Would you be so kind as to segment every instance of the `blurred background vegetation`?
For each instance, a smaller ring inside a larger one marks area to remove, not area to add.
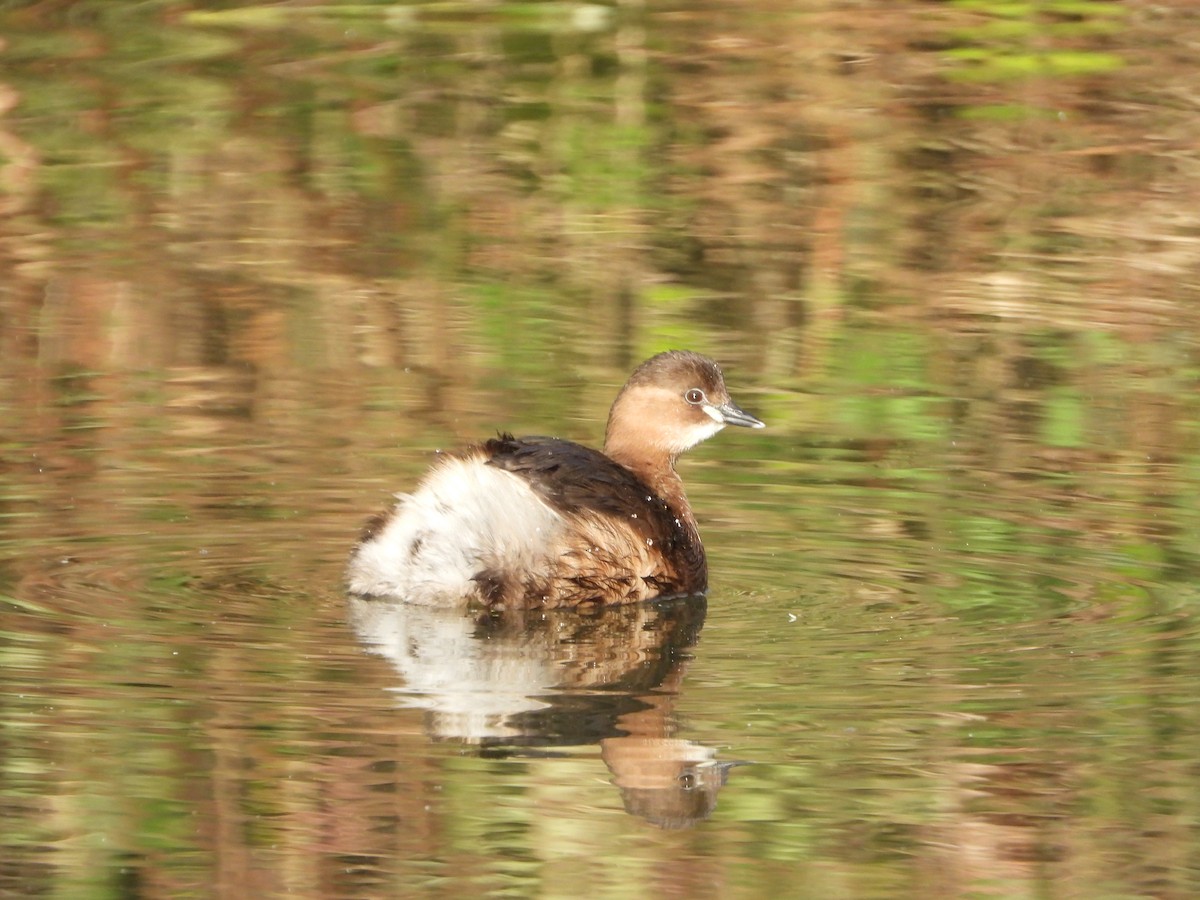
[[[237,894],[249,887],[332,896],[410,889],[568,894],[586,882],[619,897],[651,887],[667,896],[779,896],[803,882],[815,896],[1190,896],[1196,892],[1195,667],[1200,488],[1200,90],[1194,55],[1200,10],[1191,0],[734,0],[488,3],[30,1],[0,3],[0,647],[2,663],[0,890],[120,897]],[[365,511],[416,478],[432,451],[508,428],[598,442],[607,403],[634,363],[671,345],[718,356],[739,401],[771,425],[762,435],[723,435],[683,464],[715,565],[710,618],[676,711],[698,737],[762,764],[734,771],[711,831],[669,835],[578,810],[620,808],[599,761],[482,758],[430,741],[419,713],[392,708],[396,674],[352,643],[337,593],[340,563]]]

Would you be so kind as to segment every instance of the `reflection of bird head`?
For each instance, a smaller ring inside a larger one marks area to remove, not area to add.
[[[709,817],[716,807],[717,796],[732,767],[751,764],[745,761],[716,762],[713,749],[689,741],[666,738],[653,739],[629,735],[602,741],[602,755],[621,792],[624,805],[628,812],[664,829],[676,829],[690,827]]]
[[[716,762],[688,767],[679,773],[674,786],[665,786],[660,789],[638,789],[622,790],[622,796],[627,811],[663,829],[679,829],[691,827],[709,817],[715,809],[720,788],[726,783],[729,770],[735,766],[751,764],[744,761]]]

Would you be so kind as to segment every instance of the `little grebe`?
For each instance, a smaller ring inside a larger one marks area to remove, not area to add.
[[[703,593],[707,588],[707,564],[696,523],[674,464],[679,455],[729,425],[763,428],[763,423],[738,407],[729,397],[720,368],[713,360],[689,351],[667,351],[640,364],[619,393],[609,414],[603,453],[559,438],[501,436],[441,459],[411,495],[399,495],[395,508],[370,522],[348,565],[348,586],[353,593],[441,605],[482,603],[495,607],[557,607],[593,603],[625,603],[663,596]]]

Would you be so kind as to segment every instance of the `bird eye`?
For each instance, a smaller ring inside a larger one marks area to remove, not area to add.
[[[695,405],[703,403],[706,398],[704,392],[699,389],[694,388],[689,390],[685,394],[685,398],[688,403]]]

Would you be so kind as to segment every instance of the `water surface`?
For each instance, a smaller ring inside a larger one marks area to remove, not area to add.
[[[1200,226],[1191,6],[1131,3],[695,4],[691,6],[102,3],[28,4],[0,15],[0,735],[0,894],[18,896],[553,896],[820,897],[1188,897],[1200,892],[1200,622]],[[708,601],[497,619],[356,602],[342,594],[341,569],[364,518],[417,479],[435,452],[506,429],[599,443],[608,403],[638,360],[672,346],[720,358],[735,398],[770,428],[716,436],[680,464],[711,557]]]

